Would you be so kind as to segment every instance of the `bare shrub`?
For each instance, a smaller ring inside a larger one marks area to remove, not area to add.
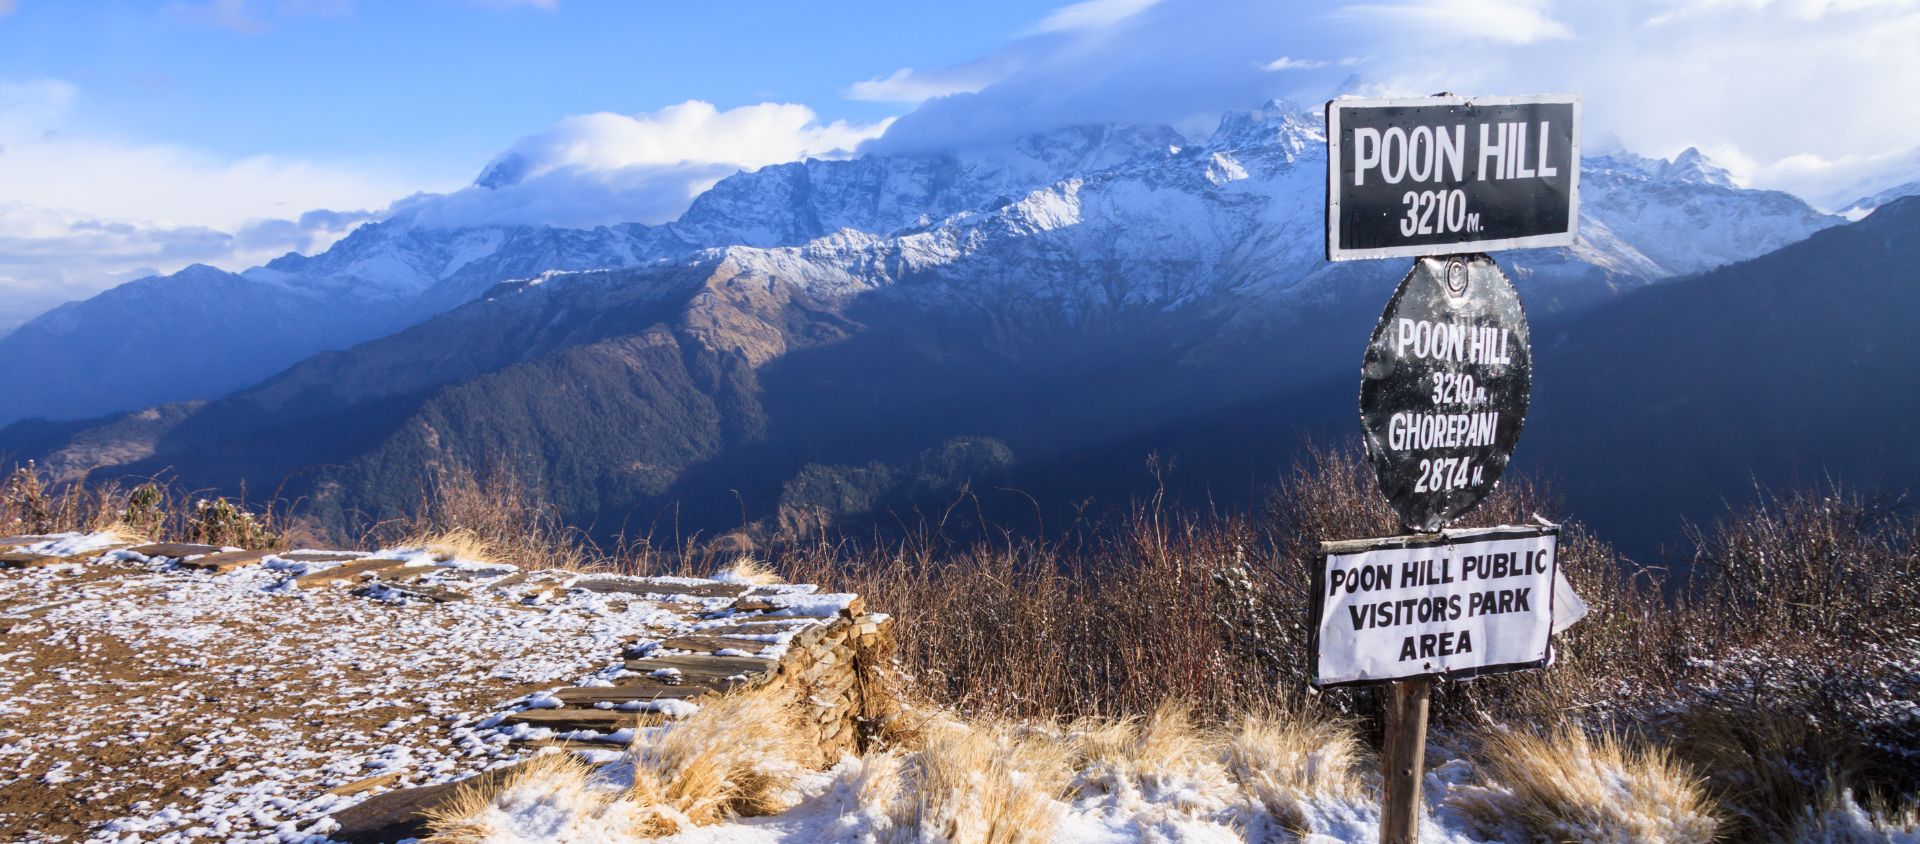
[[[195,504],[192,518],[186,524],[185,539],[190,542],[219,546],[234,546],[247,549],[272,549],[280,543],[280,537],[272,528],[272,515],[255,516],[240,505],[223,497],[198,500]]]
[[[535,499],[518,477],[502,470],[482,479],[462,466],[442,468],[423,493],[412,518],[381,523],[368,530],[361,543],[374,546],[435,548],[467,558],[531,568],[554,568],[578,571],[612,568],[612,559],[581,532],[567,526],[549,506]]]

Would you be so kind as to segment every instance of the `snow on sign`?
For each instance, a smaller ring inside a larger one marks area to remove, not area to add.
[[[1512,248],[1572,245],[1577,225],[1579,101],[1573,96],[1492,97],[1470,98],[1439,96],[1401,99],[1341,99],[1328,102],[1328,259],[1335,260],[1433,255]]]
[[[1364,358],[1359,402],[1366,452],[1382,491],[1406,527],[1418,531],[1435,531],[1479,504],[1496,486],[1517,443],[1530,399],[1531,369],[1528,330],[1520,299],[1497,265],[1486,255],[1460,255],[1420,259],[1395,291],[1375,329]]]
[[[1314,685],[1324,687],[1438,676],[1458,678],[1540,667],[1548,663],[1554,622],[1558,526],[1537,526],[1448,531],[1436,534],[1322,544],[1322,564],[1314,571],[1312,673]]]

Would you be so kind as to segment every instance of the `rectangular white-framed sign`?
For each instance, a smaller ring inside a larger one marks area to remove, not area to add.
[[[1462,678],[1545,666],[1550,659],[1558,556],[1558,525],[1444,531],[1433,534],[1323,544],[1314,576],[1310,612],[1312,683],[1320,687],[1375,683],[1421,677]]]

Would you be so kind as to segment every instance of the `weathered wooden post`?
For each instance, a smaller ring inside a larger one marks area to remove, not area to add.
[[[1418,840],[1418,821],[1421,802],[1428,706],[1432,683],[1430,679],[1419,678],[1388,683],[1385,717],[1385,743],[1382,756],[1383,787],[1381,841],[1385,844],[1412,844]]]

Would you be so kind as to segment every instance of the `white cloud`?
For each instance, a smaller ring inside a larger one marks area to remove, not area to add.
[[[575,226],[664,221],[679,215],[697,194],[733,172],[801,158],[841,156],[885,131],[889,123],[823,122],[805,105],[764,103],[725,110],[694,100],[636,116],[601,113],[572,117],[516,143],[485,169],[480,184],[453,190],[382,175],[377,168],[350,162],[323,162],[263,155],[229,160],[186,148],[74,133],[66,117],[80,90],[62,80],[0,81],[0,292],[0,331],[60,302],[86,296],[130,278],[206,263],[235,271],[291,251],[321,250],[363,221],[404,213],[420,225],[533,224]],[[313,208],[372,209],[336,213]]]
[[[1260,65],[1261,69],[1270,72],[1276,72],[1290,70],[1314,70],[1337,66],[1342,67],[1349,67],[1361,63],[1358,58],[1350,57],[1337,60],[1326,60],[1300,59],[1284,56],[1278,58]]]
[[[568,118],[547,131],[522,139],[486,168],[477,185],[445,196],[419,197],[394,206],[424,225],[456,225],[526,223],[581,227],[626,222],[661,222],[679,215],[699,192],[736,171],[806,158],[843,156],[885,131],[891,120],[873,123],[821,122],[811,108],[791,103],[764,103],[721,110],[706,102],[690,101],[639,115],[599,113]]]
[[[59,302],[90,295],[130,277],[177,270],[197,261],[238,270],[290,251],[323,248],[370,214],[311,210],[328,208],[376,209],[420,187],[361,164],[258,156],[230,159],[176,146],[142,143],[81,132],[72,127],[69,112],[83,92],[62,80],[0,81],[0,331]]]
[[[1576,93],[1582,97],[1591,149],[1607,138],[1641,154],[1671,156],[1692,145],[1719,159],[1745,184],[1793,191],[1827,208],[1920,175],[1920,109],[1908,107],[1920,65],[1920,0],[1412,0],[1310,7],[1253,0],[1163,0],[1111,29],[1021,39],[1000,52],[1018,54],[1018,64],[1002,79],[975,92],[929,100],[867,148],[883,151],[965,146],[1074,122],[1158,122],[1204,132],[1223,110],[1250,108],[1272,97],[1312,104],[1341,93],[1373,95]]]
[[[1419,33],[1437,48],[1439,39],[1483,39],[1514,44],[1529,44],[1537,41],[1571,38],[1574,31],[1544,12],[1545,3],[1526,0],[1419,0],[1400,4],[1361,4],[1342,7],[1333,13],[1333,17],[1367,22],[1371,25],[1409,29]]]
[[[17,9],[17,0],[0,0],[0,16],[10,14]]]
[[[916,73],[912,68],[901,68],[890,75],[856,82],[847,88],[846,95],[849,99],[874,102],[917,103],[940,96],[977,91],[1004,75],[972,72],[965,68],[936,73]]]
[[[260,264],[291,251],[310,252],[324,248],[375,215],[365,212],[308,212],[295,219],[251,220],[231,233],[203,226],[177,226],[130,219],[101,219],[76,212],[42,208],[15,202],[0,202],[0,333],[56,305],[93,294],[123,281],[157,273],[171,272],[195,263],[209,263],[233,270]]]
[[[1154,5],[1160,0],[1084,0],[1055,10],[1028,30],[1028,34],[1039,34],[1104,29],[1125,20]]]

